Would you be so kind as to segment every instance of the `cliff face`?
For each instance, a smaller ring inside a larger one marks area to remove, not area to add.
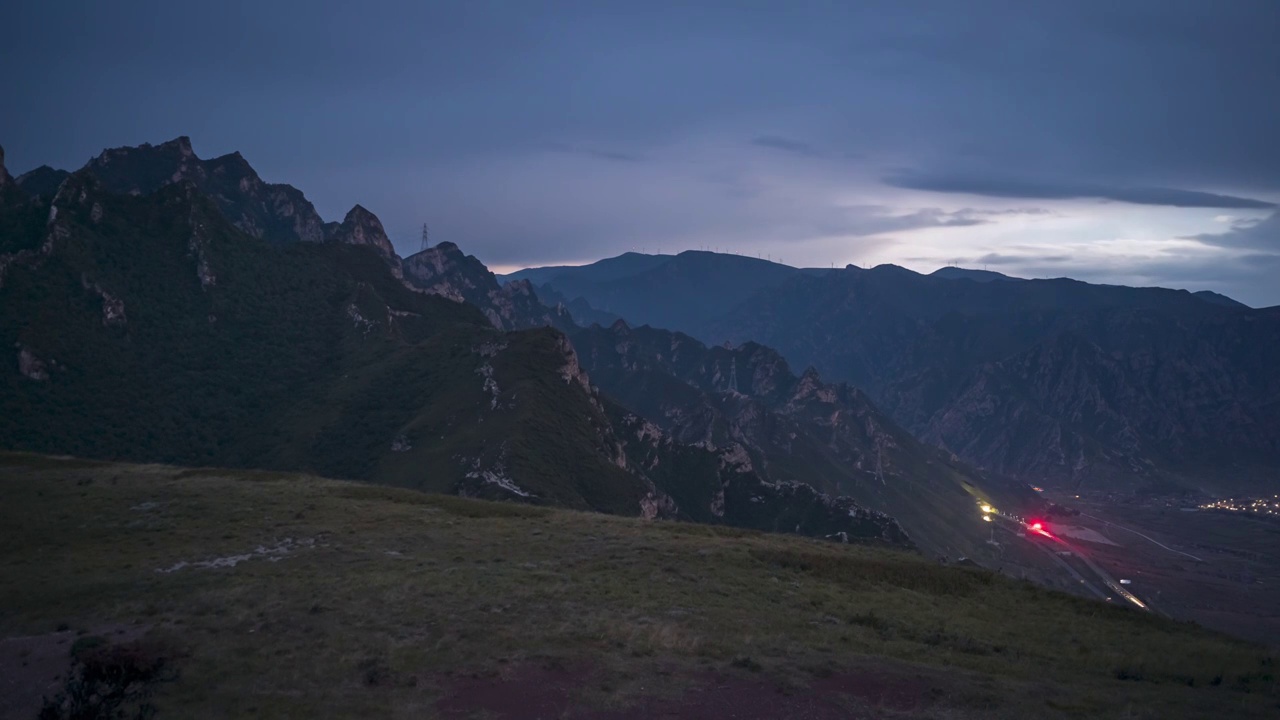
[[[511,330],[568,319],[541,306],[526,282],[500,287],[486,267],[448,243],[408,259],[403,279],[396,274],[399,262],[378,219],[359,205],[327,230],[327,242],[313,242],[296,202],[291,212],[262,212],[263,187],[239,157],[201,162],[183,139],[155,147],[110,151],[60,181],[53,196],[26,193],[4,175],[0,190],[0,348],[9,348],[9,361],[0,365],[0,447],[103,458],[302,470],[428,490],[650,517],[674,517],[908,546],[894,520],[802,487],[772,488],[752,473],[750,466],[709,448],[686,445],[641,424],[593,385],[572,344],[555,328]],[[270,226],[288,233],[253,232]]]
[[[232,226],[214,201],[189,180],[177,180],[143,196],[112,193],[92,171],[71,174],[48,205],[35,248],[9,256],[0,293],[0,343],[12,353],[0,382],[0,443],[2,447],[98,457],[256,467],[292,468],[440,491],[516,499],[635,515],[648,491],[643,481],[616,465],[617,443],[603,411],[586,389],[563,382],[563,337],[553,332],[506,335],[492,328],[476,308],[411,291],[392,275],[375,243],[297,243],[275,247]]]
[[[329,223],[324,226],[324,242],[371,247],[386,261],[393,275],[403,281],[402,263],[379,218],[357,203],[347,214],[341,223]]]
[[[4,150],[0,147],[0,285],[2,285],[5,269],[15,253],[33,248],[39,244],[39,237],[42,231],[47,214],[47,204],[32,198],[17,185],[8,172],[4,162]]]
[[[981,540],[972,512],[974,489],[994,501],[1016,506],[1034,500],[1006,482],[991,480],[909,435],[876,409],[863,394],[845,385],[825,383],[812,368],[797,378],[777,352],[752,342],[740,347],[709,347],[685,335],[646,327],[632,328],[619,321],[609,328],[575,329],[570,334],[583,364],[602,389],[678,442],[715,450],[725,465],[757,475],[766,486],[777,488],[804,485],[864,508],[874,508],[895,517],[915,543],[938,555],[970,555]]]
[[[516,281],[500,286],[495,275],[477,258],[463,253],[455,243],[444,242],[403,259],[403,272],[405,283],[413,288],[459,302],[467,302],[479,308],[496,328],[513,329],[546,326],[564,326],[563,314],[545,307],[538,299],[528,281]]]
[[[1280,415],[1280,351],[1275,340],[1280,319],[1275,310],[1254,310],[1221,295],[1164,289],[1093,285],[1068,279],[1026,280],[980,271],[947,268],[928,276],[890,265],[867,269],[802,270],[707,252],[672,257],[624,256],[581,267],[524,270],[517,276],[535,279],[543,297],[573,300],[573,316],[609,325],[607,310],[632,323],[682,328],[707,343],[754,341],[776,349],[796,367],[813,366],[827,378],[853,383],[903,427],[975,465],[1036,484],[1093,490],[1230,493],[1265,489],[1280,481]]]
[[[617,464],[644,480],[652,490],[644,504],[646,514],[657,513],[693,520],[830,537],[847,541],[870,541],[909,546],[913,541],[895,518],[837,494],[838,487],[802,473],[786,474],[783,480],[771,479],[770,473],[755,464],[747,445],[717,431],[725,419],[718,409],[699,403],[672,409],[667,422],[646,420],[649,398],[632,395],[632,387],[618,377],[616,368],[596,363],[601,358],[591,345],[593,330],[579,330],[562,306],[551,310],[540,303],[528,280],[515,280],[502,286],[480,261],[447,242],[404,259],[404,280],[409,287],[479,307],[496,327],[507,329],[540,325],[558,326],[570,333],[574,346],[565,343],[564,380],[595,394],[590,375],[599,369],[608,379],[599,403],[610,411],[619,445]],[[785,363],[775,354],[760,347],[760,359],[747,360],[744,369],[755,389],[765,393],[787,373]],[[665,383],[680,383],[673,367],[655,366],[651,370]],[[755,410],[741,409],[733,435],[741,436]],[[593,353],[589,361],[582,359],[582,341]],[[627,332],[622,323],[614,331]]]
[[[45,196],[52,197],[56,192],[59,185],[71,174],[66,171],[58,170],[45,165],[17,177],[14,181],[24,192],[33,197]]]
[[[705,330],[710,337],[753,338],[776,347],[791,360],[813,364],[827,375],[855,382],[907,429],[976,465],[1036,484],[1090,490],[1178,492],[1180,488],[1220,493],[1274,486],[1280,453],[1280,313],[1215,301],[1181,291],[1098,286],[1066,280],[977,282],[916,275],[897,267],[802,278],[756,297]]]
[[[385,257],[389,259],[397,257],[392,243],[388,237],[380,220],[371,212],[357,204],[347,214],[340,224],[330,224],[325,226],[325,241],[356,245],[363,245],[372,247]]]
[[[184,136],[155,146],[147,145],[109,149],[90,161],[85,169],[98,177],[109,192],[130,195],[147,195],[167,185],[188,181],[213,200],[232,224],[250,236],[276,244],[296,242],[321,242],[324,238],[323,221],[301,191],[289,185],[266,183],[238,152],[205,161],[195,155],[189,138]]]
[[[1113,487],[1178,485],[1215,493],[1274,481],[1273,464],[1280,455],[1280,372],[1280,319],[1275,312],[1251,311],[1194,318],[1169,318],[1147,312],[1114,313],[1054,335],[1021,352],[981,366],[957,384],[953,395],[920,425],[923,436],[987,467],[1081,490],[1102,490]]]

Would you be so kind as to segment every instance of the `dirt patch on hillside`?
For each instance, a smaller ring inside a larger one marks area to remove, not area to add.
[[[568,716],[575,704],[572,696],[591,679],[592,673],[586,670],[573,670],[523,665],[509,668],[501,673],[446,678],[442,682],[445,691],[437,702],[437,708],[443,718],[467,718],[477,715],[496,720],[522,718],[560,718]]]
[[[880,717],[881,710],[910,711],[922,707],[928,686],[919,680],[883,673],[870,672],[844,674],[814,681],[808,688],[781,685],[766,678],[757,679],[739,676],[703,676],[695,686],[677,698],[643,699],[627,710],[580,715],[593,720],[644,720],[650,718],[695,718],[749,720],[771,720],[777,718],[793,718],[799,720],[833,720]]]
[[[79,633],[71,629],[43,634],[0,639],[0,718],[35,718],[40,709],[43,698],[55,696],[62,688],[72,664],[71,650],[77,638],[93,635],[100,636],[114,642],[129,642],[140,638],[148,628],[143,626],[116,626],[99,629],[92,633]]]
[[[791,718],[810,720],[833,720],[880,717],[882,711],[909,712],[926,708],[941,693],[937,679],[882,669],[853,670],[813,679],[807,686],[778,682],[764,674],[736,673],[704,673],[682,680],[683,691],[662,687],[665,679],[656,677],[653,692],[627,698],[621,709],[594,708],[584,699],[599,684],[597,674],[586,666],[570,669],[523,665],[482,677],[451,677],[442,682],[443,692],[436,705],[443,718],[481,717],[494,720],[538,719],[607,720],[643,720],[651,718],[682,718],[756,720]]]

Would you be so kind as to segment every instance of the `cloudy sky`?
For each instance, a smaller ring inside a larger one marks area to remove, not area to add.
[[[299,186],[328,220],[338,218],[357,201],[380,215],[403,255],[417,249],[422,222],[497,269],[588,261],[634,249],[657,253],[704,247],[816,266],[893,262],[926,272],[951,263],[1027,276],[1219,290],[1258,307],[1280,301],[1280,1],[1273,0],[1005,0],[846,2],[665,1],[337,2],[41,1],[7,9],[0,65],[7,68],[0,136],[14,174],[45,163],[73,170],[103,148],[189,136],[204,158],[240,150],[266,179]]]

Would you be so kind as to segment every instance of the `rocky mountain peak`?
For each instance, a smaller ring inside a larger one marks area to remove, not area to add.
[[[188,158],[194,158],[195,156],[189,136],[180,136],[172,140],[165,142],[158,146],[158,149],[176,151],[181,157]]]
[[[61,183],[71,174],[66,171],[56,169],[46,165],[42,165],[13,179],[14,184],[33,197],[37,196],[52,197],[56,192]]]
[[[213,175],[220,175],[224,174],[234,176],[238,183],[247,179],[247,183],[262,183],[260,177],[240,152],[236,151],[210,160],[206,164]]]
[[[795,404],[810,400],[815,400],[826,403],[834,403],[838,397],[836,388],[823,383],[817,370],[809,365],[791,390],[790,403]]]
[[[501,286],[495,275],[476,257],[465,254],[455,243],[445,241],[402,260],[403,278],[406,285],[420,291],[441,296],[460,302],[468,302],[479,308],[495,327],[506,330],[553,325],[572,324],[567,311],[554,314],[539,301],[530,282],[511,282]]]
[[[108,149],[89,162],[85,168],[99,178],[111,193],[147,196],[165,186],[185,181],[194,182],[199,191],[214,199],[225,216],[241,231],[274,244],[286,244],[294,242],[320,242],[324,240],[324,224],[312,205],[299,190],[289,185],[265,183],[238,152],[205,161],[195,155],[189,137],[181,136],[165,143]]]
[[[357,203],[346,215],[341,224],[328,226],[325,239],[329,242],[336,242],[355,245],[366,245],[374,247],[386,258],[396,257],[394,247],[388,237],[382,224],[377,216]]]
[[[194,154],[189,138],[183,136],[154,146],[147,142],[135,147],[128,146],[106,149],[85,166],[96,174],[111,191],[127,194],[138,195],[149,194],[163,186],[185,179],[198,180],[203,173],[202,161]]]
[[[499,287],[496,279],[478,259],[463,254],[456,244],[449,242],[443,242],[403,259],[404,279],[411,287],[460,302],[469,301],[483,308],[490,291],[497,291]]]

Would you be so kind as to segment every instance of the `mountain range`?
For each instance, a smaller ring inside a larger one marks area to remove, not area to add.
[[[987,271],[947,267],[927,276],[896,266],[821,270],[800,269],[739,256],[689,252],[674,256],[623,256],[587,266],[526,270],[507,277],[540,283],[538,292],[569,299],[575,308],[597,308],[633,324],[678,328],[708,344],[755,342],[775,349],[795,367],[814,367],[825,377],[854,384],[897,423],[921,439],[987,471],[1031,484],[1091,493],[1221,494],[1275,487],[1280,448],[1280,308],[1252,309],[1217,293],[1096,285],[1066,279],[1026,280]],[[732,293],[722,289],[741,277]]]
[[[981,556],[988,533],[971,511],[978,499],[1006,507],[1033,507],[1036,495],[1023,485],[981,475],[943,451],[920,442],[877,409],[861,391],[842,383],[825,383],[812,367],[797,377],[777,351],[752,342],[739,346],[707,346],[685,334],[648,327],[632,328],[620,320],[607,329],[597,325],[567,331],[582,364],[603,391],[651,421],[680,443],[727,449],[727,456],[739,469],[750,469],[774,486],[811,485],[826,493],[849,497],[862,506],[883,510],[899,520],[918,543],[952,557]]]
[[[238,153],[203,161],[182,137],[159,145],[107,150],[73,173],[42,168],[15,179],[0,171],[0,342],[14,358],[0,385],[0,444],[6,448],[98,458],[304,471],[432,491],[657,518],[672,518],[910,547],[957,556],[978,543],[975,501],[1027,497],[917,443],[855,392],[796,379],[777,356],[761,351],[776,377],[735,389],[704,385],[689,410],[753,395],[739,409],[720,408],[732,431],[694,433],[694,425],[653,415],[604,362],[584,368],[574,343],[589,341],[563,305],[541,303],[531,283],[502,283],[481,263],[449,242],[400,259],[375,215],[357,204],[341,222],[325,222],[296,188],[264,182]],[[935,528],[936,504],[915,513],[886,499],[910,498],[912,482],[935,489],[965,517]],[[741,410],[753,402],[772,419],[798,428],[795,444],[750,430]],[[674,367],[659,367],[667,387],[693,382]],[[831,453],[807,457],[827,432]],[[857,473],[830,469],[847,460],[863,464]],[[592,383],[591,367],[610,379],[607,389]],[[871,481],[894,492],[867,493]]]
[[[503,282],[530,281],[546,295],[578,302],[574,310],[587,321],[599,312],[635,323],[700,335],[703,326],[730,311],[762,290],[778,286],[796,276],[825,274],[826,270],[800,269],[746,256],[699,251],[687,251],[674,256],[629,253],[581,267],[555,267],[526,269],[503,277]]]
[[[325,222],[300,190],[264,181],[238,153],[203,161],[185,137],[157,145],[107,150],[73,173],[42,167],[14,178],[0,165],[0,339],[15,355],[0,396],[0,443],[8,448],[113,459],[297,470],[456,494],[920,547],[934,555],[984,557],[983,534],[973,509],[981,501],[1021,509],[1044,507],[1027,485],[1060,486],[1082,492],[1215,492],[1269,486],[1280,454],[1280,309],[1254,310],[1217,294],[1018,278],[953,267],[925,276],[898,267],[801,269],[748,257],[699,252],[664,257],[631,253],[587,266],[530,269],[502,278],[449,241],[401,259],[375,214],[356,204],[340,222]]]

